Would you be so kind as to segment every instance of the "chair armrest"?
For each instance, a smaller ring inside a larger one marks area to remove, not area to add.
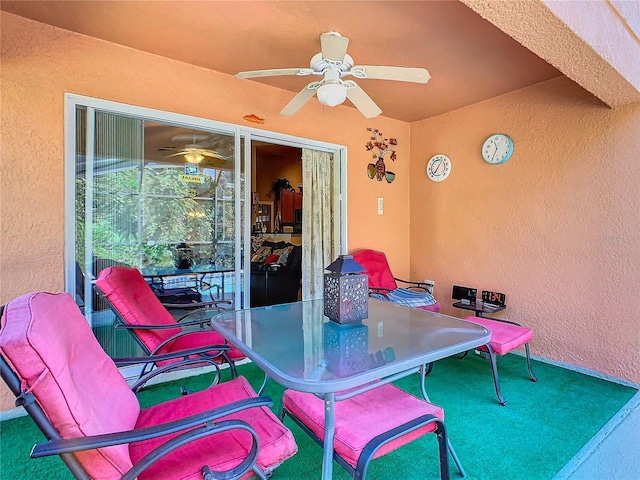
[[[183,330],[167,338],[156,346],[157,347],[148,354],[151,356],[156,356],[159,351],[166,345],[172,342],[176,339],[183,336],[195,334],[200,334],[205,331],[201,329],[197,329],[195,330]],[[223,348],[218,348],[228,345],[225,338],[225,343],[212,345],[213,349],[216,350],[216,349],[223,350]],[[183,352],[187,350],[182,350],[179,352]]]
[[[165,355],[183,359],[166,364],[162,366],[157,366],[149,371],[145,366],[139,377],[130,387],[132,393],[137,393],[151,380],[165,373],[183,369],[190,366],[196,366],[200,367],[204,364],[209,364],[216,370],[218,377],[220,374],[220,366],[215,357],[210,355],[203,355],[206,352],[192,353],[205,348],[199,348],[197,349],[185,350]],[[116,359],[119,366],[136,365],[154,363],[161,355],[150,357],[143,357],[141,362],[141,357],[135,357],[128,359]],[[228,347],[224,349],[220,348],[219,352],[230,364],[231,362],[225,352],[228,351]],[[213,383],[218,383],[215,379]]]
[[[426,283],[428,282],[417,282],[405,280],[398,278],[393,277],[397,282],[401,282],[407,284],[409,289],[410,288],[418,288],[423,290],[431,294],[433,294],[434,283],[432,282]]]
[[[36,444],[31,451],[31,458],[37,458],[94,449],[146,440],[192,428],[217,419],[246,409],[265,406],[272,407],[273,401],[268,397],[256,397],[233,402],[224,406],[213,409],[178,420],[150,427],[121,432],[69,439],[53,439],[44,443]],[[236,419],[234,422],[249,425]]]
[[[222,312],[224,310],[219,308],[219,305],[232,305],[232,302],[227,300],[220,300],[222,301],[208,302],[203,302],[204,304],[210,306],[205,306],[192,311],[178,318],[177,321],[180,325],[194,325],[198,324],[207,325],[210,323],[210,318]],[[216,312],[212,312],[211,317],[200,320],[196,320],[184,321],[191,316],[207,311],[212,311],[217,310]]]
[[[163,354],[159,354],[142,357],[128,357],[112,358],[113,362],[119,367],[138,364],[153,363],[160,361],[168,360],[187,357],[192,355],[196,355],[209,352],[216,349],[222,353],[230,350],[229,345],[214,344],[216,345],[210,345]]]
[[[383,297],[387,300],[389,300],[388,295],[389,291],[390,290],[381,288],[373,287],[369,287],[369,296],[374,296],[378,295]]]
[[[215,301],[204,302],[182,303],[161,303],[166,308],[173,308],[178,309],[188,307],[188,308],[201,307],[213,306],[218,307],[218,305],[223,304],[230,305],[232,302],[228,300],[217,300]]]
[[[142,330],[155,330],[170,329],[181,328],[181,326],[176,324],[149,325],[133,325],[121,323],[116,323],[113,328],[119,329]],[[198,325],[200,322],[194,322],[194,325]],[[186,324],[182,326],[190,326]]]
[[[481,317],[488,320],[497,321],[499,322],[511,324],[517,326],[522,326],[522,325],[516,322],[504,319],[501,319],[489,317]]]

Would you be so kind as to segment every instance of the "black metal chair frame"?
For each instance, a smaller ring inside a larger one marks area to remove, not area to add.
[[[405,280],[395,277],[394,276],[394,281],[406,284],[406,289],[412,289],[425,292],[433,295],[433,284],[429,284],[424,282],[417,282]],[[383,296],[388,299],[388,293],[391,292],[387,289],[375,287],[369,287],[369,294],[378,294]]]
[[[88,474],[72,453],[145,440],[184,430],[186,431],[166,442],[145,456],[124,475],[120,480],[134,480],[142,472],[165,455],[188,443],[210,435],[234,429],[243,429],[252,435],[252,446],[248,455],[238,466],[225,472],[212,471],[208,466],[203,466],[202,471],[205,480],[240,478],[252,470],[258,478],[266,480],[270,474],[261,470],[256,464],[259,451],[259,442],[257,434],[251,425],[241,420],[226,420],[215,422],[219,418],[236,413],[244,409],[265,406],[270,407],[274,404],[269,397],[259,397],[233,402],[227,405],[164,424],[135,430],[80,438],[62,439],[40,406],[32,393],[22,390],[19,378],[5,360],[0,356],[0,373],[2,378],[16,397],[16,406],[24,408],[47,439],[46,443],[36,444],[31,453],[31,458],[58,455],[77,480],[91,480]],[[178,358],[184,355],[202,354],[212,347],[202,347],[187,351],[162,355],[154,359],[136,357],[113,359],[117,366],[122,366]],[[131,388],[135,394],[149,380],[175,367],[172,365],[155,369],[137,381]],[[188,358],[178,362],[183,366],[204,361],[215,363],[212,358]]]
[[[483,346],[487,349],[487,351],[491,364],[496,394],[500,405],[505,406],[507,402],[502,395],[501,391],[497,366],[497,359],[495,353],[489,342]],[[525,348],[527,367],[530,379],[534,382],[539,381],[532,369],[529,343],[528,342],[524,344]],[[482,317],[488,320],[496,321],[510,324],[518,326],[523,326],[519,323],[507,320],[488,317]],[[458,358],[463,359],[468,355],[469,351],[467,351]]]

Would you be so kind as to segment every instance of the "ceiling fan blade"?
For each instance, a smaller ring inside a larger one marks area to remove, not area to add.
[[[378,116],[382,111],[366,92],[358,85],[354,83],[355,87],[349,88],[347,91],[347,97],[366,118],[372,118]]]
[[[167,158],[177,156],[184,155],[189,152],[180,151],[180,152],[170,155],[167,156]]]
[[[233,169],[233,162],[227,160],[219,159],[216,158],[215,160],[205,160],[206,163],[202,164],[203,168],[208,168],[225,169],[229,170]]]
[[[427,83],[430,78],[429,72],[423,68],[407,67],[385,66],[359,66],[351,67],[350,73],[357,78],[363,78],[389,80],[401,81],[419,83]]]
[[[344,60],[349,40],[348,38],[335,33],[322,33],[320,36],[322,58],[325,60],[330,60],[341,64]]]
[[[211,135],[201,134],[179,134],[174,136],[169,140],[172,142],[186,142],[195,143],[207,139]]]
[[[297,75],[308,75],[313,73],[313,70],[308,68],[288,68],[284,69],[269,69],[265,70],[245,71],[237,73],[235,77],[240,79],[253,78],[276,76]]]
[[[231,159],[230,157],[225,157],[221,155],[217,152],[208,150],[201,150],[199,153],[203,155],[203,156],[210,157],[224,161],[227,161]]]
[[[294,97],[283,109],[280,113],[280,115],[289,116],[294,114],[310,99],[317,93],[317,89],[309,87],[318,83],[316,82],[311,82]]]

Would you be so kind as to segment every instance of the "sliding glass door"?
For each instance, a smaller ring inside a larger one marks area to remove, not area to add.
[[[339,218],[346,218],[345,191],[346,151],[344,147],[204,119],[74,95],[68,93],[65,98],[65,289],[73,294],[106,351],[113,356],[135,355],[136,347],[125,332],[113,328],[114,316],[92,289],[92,283],[102,269],[115,265],[128,265],[144,272],[151,268],[176,267],[180,256],[186,251],[193,267],[216,266],[216,272],[201,276],[196,287],[202,296],[231,300],[231,308],[248,308],[249,302],[251,259],[253,142],[270,143],[330,152],[336,168],[334,201],[339,210],[334,219],[336,229],[340,231],[340,250],[346,251],[346,225]],[[176,288],[187,285],[194,278],[177,272],[167,280]]]
[[[73,200],[74,204],[73,239],[74,281],[69,285],[102,346],[113,356],[135,354],[135,347],[126,334],[113,329],[114,315],[92,289],[92,282],[104,268],[116,265],[135,267],[144,274],[152,269],[175,269],[174,274],[163,276],[161,289],[191,289],[203,298],[226,299],[234,303],[241,295],[241,270],[236,266],[243,225],[241,215],[237,215],[236,204],[242,205],[244,175],[241,169],[236,169],[235,134],[107,111],[77,104],[75,113]],[[194,276],[176,267],[186,250],[191,270],[213,271]]]

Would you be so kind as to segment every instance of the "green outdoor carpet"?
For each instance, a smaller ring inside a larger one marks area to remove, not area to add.
[[[551,479],[581,448],[638,390],[540,362],[534,361],[533,368],[540,381],[536,383],[529,381],[524,357],[511,354],[498,358],[502,390],[508,404],[504,408],[497,403],[489,362],[475,355],[470,355],[464,360],[449,358],[436,363],[426,382],[431,401],[444,407],[446,425],[453,445],[467,472],[469,480]],[[42,441],[43,437],[28,417],[24,417],[0,423],[0,477],[18,479],[46,478],[50,480],[71,479],[71,475],[59,458],[29,459],[29,451],[34,443]],[[372,462],[367,475],[368,480],[399,479],[407,480],[439,478],[436,441],[434,435],[428,435]],[[287,419],[285,423],[294,432],[299,448],[298,453],[276,470],[272,478],[290,480],[320,478],[322,449],[309,439],[297,426]],[[147,389],[139,394],[142,406],[177,397],[181,384],[193,389],[207,387],[212,375],[203,375]],[[263,375],[252,363],[237,368],[258,389]],[[395,383],[419,397],[419,377],[416,373]],[[274,399],[274,410],[278,409],[282,388],[271,381],[265,393]],[[334,479],[349,479],[349,475],[334,462]],[[452,479],[458,478],[455,464],[451,460]]]

